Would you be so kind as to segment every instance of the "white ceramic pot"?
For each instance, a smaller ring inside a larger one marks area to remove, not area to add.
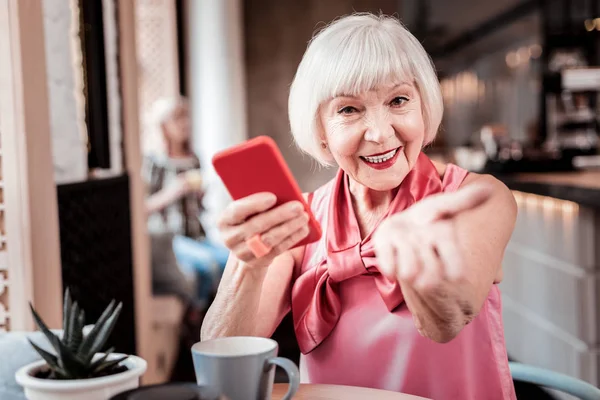
[[[43,360],[32,363],[18,370],[15,375],[17,383],[23,387],[27,400],[107,400],[117,394],[139,386],[139,378],[146,371],[147,365],[146,361],[136,356],[130,356],[120,364],[125,365],[129,370],[113,375],[96,378],[77,380],[57,380],[41,379],[33,376],[47,364]],[[124,355],[115,353],[110,355],[108,359],[113,359]]]

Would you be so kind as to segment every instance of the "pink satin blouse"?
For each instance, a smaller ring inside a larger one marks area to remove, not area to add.
[[[509,370],[502,325],[500,292],[495,284],[491,289],[488,298],[478,316],[450,343],[440,344],[421,336],[417,331],[398,284],[388,280],[379,273],[370,235],[361,238],[347,185],[347,176],[340,170],[336,178],[309,196],[312,211],[325,230],[321,240],[306,247],[302,267],[295,272],[291,302],[297,340],[302,352],[300,366],[302,382],[351,385],[391,390],[436,399],[487,399],[515,399],[514,387]],[[417,201],[434,193],[455,191],[467,175],[467,171],[449,164],[442,180],[428,157],[421,153],[415,166],[402,183],[386,215],[402,211]]]

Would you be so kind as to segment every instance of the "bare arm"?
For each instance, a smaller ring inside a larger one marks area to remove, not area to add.
[[[217,295],[205,317],[201,331],[201,339],[205,340],[220,337],[245,335],[270,337],[283,317],[290,310],[290,289],[294,267],[303,253],[303,248],[289,249],[308,234],[308,216],[299,202],[290,202],[272,209],[276,201],[274,194],[260,193],[233,202],[225,211],[218,224],[226,246],[231,250],[231,255],[222,278]],[[271,251],[267,254],[257,258],[245,242],[256,234]]]
[[[218,293],[206,316],[202,326],[201,335],[201,340],[227,336],[253,336],[270,337],[273,333],[283,317],[290,310],[290,290],[294,264],[294,259],[290,251],[280,255],[266,268],[254,268],[249,266],[233,257],[229,261],[220,284]]]
[[[475,313],[479,311],[487,298],[490,289],[493,283],[499,283],[502,279],[502,261],[506,247],[513,231],[517,215],[517,207],[514,197],[508,188],[501,182],[489,175],[469,174],[461,186],[464,187],[482,183],[492,187],[492,194],[488,200],[479,207],[464,212],[456,216],[456,227],[460,248],[464,257],[465,268],[467,269],[466,275],[470,277],[471,286],[468,301]]]
[[[183,196],[186,192],[185,183],[178,179],[174,184],[168,186],[158,191],[150,196],[146,200],[146,212],[148,216],[156,212],[161,211],[168,206]]]
[[[388,278],[398,280],[418,330],[424,336],[438,342],[449,342],[482,310],[493,283],[501,280],[501,261],[516,220],[516,204],[511,192],[500,182],[490,176],[472,174],[468,177],[457,192],[430,196],[406,210],[387,219],[376,232],[375,244],[381,270]]]

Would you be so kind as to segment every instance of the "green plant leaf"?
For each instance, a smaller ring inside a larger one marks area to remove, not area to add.
[[[72,321],[71,319],[72,303],[69,290],[67,286],[64,296],[63,313],[63,343],[69,343],[70,339],[70,333]]]
[[[55,373],[60,376],[60,375],[65,376],[67,375],[65,371],[58,365],[58,360],[56,356],[46,351],[37,345],[29,339],[28,340],[31,345],[36,351],[46,362],[51,371]]]
[[[114,351],[114,347],[112,347],[106,351],[105,354],[104,354],[92,363],[89,368],[92,372],[107,359],[108,356]]]
[[[77,320],[78,328],[78,332],[79,330],[82,334],[83,336],[83,330],[85,323],[85,311],[82,309],[80,312],[80,313]]]
[[[95,353],[96,353],[102,349],[111,333],[116,323],[122,309],[122,303],[120,302],[111,314],[105,319],[103,319],[105,312],[100,318],[90,333],[86,338],[80,349],[80,355],[85,357],[86,362],[90,362]]]
[[[64,342],[64,343],[72,353],[77,353],[83,339],[83,331],[82,333],[83,326],[80,322],[81,318],[81,313],[84,311],[80,311],[77,301],[73,305],[70,325],[69,338],[68,342]]]
[[[97,367],[95,371],[94,370],[94,374],[97,374],[114,366],[118,364],[128,358],[128,356],[122,356],[122,357],[104,362],[104,363]]]
[[[79,311],[79,307],[77,302],[74,302],[69,310],[69,319],[66,325],[63,326],[63,330],[64,330],[62,343],[68,347],[70,347],[70,343],[72,342],[73,338],[73,333],[76,321]]]
[[[68,373],[59,368],[60,369],[55,370],[51,370],[51,372],[49,376],[48,375],[48,379],[55,380],[63,380],[72,379],[72,377],[68,375]]]
[[[78,350],[78,354],[85,359],[87,359],[90,353],[90,351],[96,338],[102,327],[111,316],[115,305],[115,300],[112,300],[103,312],[88,335],[84,339]]]
[[[74,379],[81,379],[87,377],[87,372],[86,363],[83,362],[72,352],[63,344],[59,341],[58,363],[62,370],[66,372],[68,376]]]
[[[38,346],[30,339],[28,339],[28,340],[30,344],[34,349],[46,362],[51,369],[55,369],[59,368],[58,363],[57,357],[51,353],[50,353]]]
[[[60,338],[49,330],[49,329],[30,303],[30,307],[35,322],[38,327],[46,337],[54,349],[55,349],[58,355],[59,352],[59,347],[61,343]]]
[[[120,302],[108,320],[103,324],[98,332],[98,334],[94,341],[87,357],[88,362],[92,359],[93,355],[102,350],[107,341],[111,334],[117,321],[122,309],[122,304]]]

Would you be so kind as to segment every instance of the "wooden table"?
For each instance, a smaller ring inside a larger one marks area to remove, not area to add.
[[[306,400],[362,400],[366,399],[383,400],[422,400],[425,398],[400,393],[382,390],[367,388],[348,386],[313,384],[301,384],[300,388],[293,399]],[[272,400],[279,400],[283,398],[288,388],[288,383],[282,384],[275,384],[272,394]]]

